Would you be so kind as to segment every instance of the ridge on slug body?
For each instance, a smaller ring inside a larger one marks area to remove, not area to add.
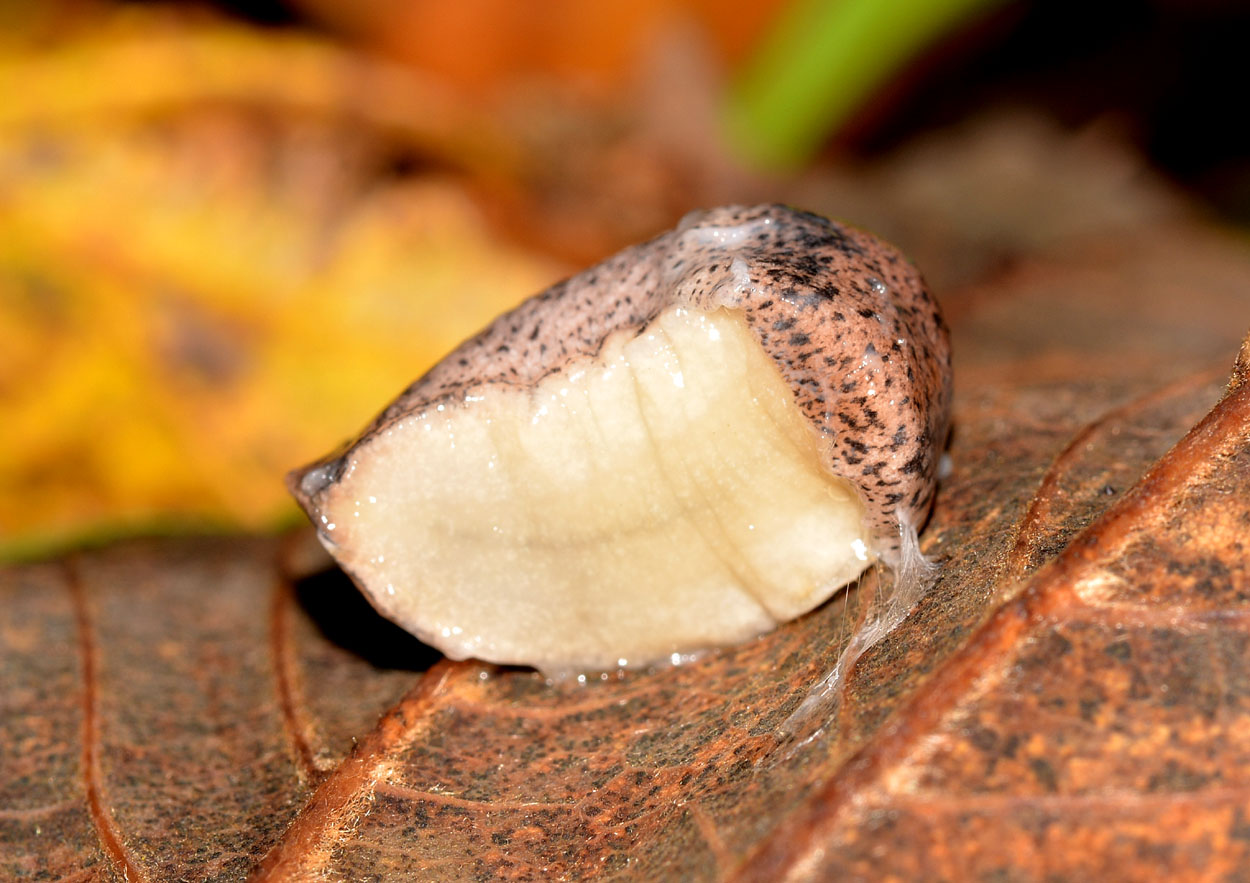
[[[949,419],[950,358],[947,328],[916,270],[893,247],[867,234],[807,213],[771,204],[691,213],[676,229],[636,245],[531,298],[461,345],[399,396],[345,451],[291,474],[290,487],[331,552],[381,612],[447,654],[560,671],[644,664],[749,638],[817,606],[878,558],[893,568],[930,508]]]

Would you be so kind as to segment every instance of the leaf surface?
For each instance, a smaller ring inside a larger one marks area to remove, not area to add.
[[[1081,252],[1025,263],[947,298],[957,356],[956,427],[937,508],[923,542],[942,567],[936,585],[904,623],[857,662],[839,704],[792,716],[837,658],[875,586],[874,579],[777,631],[686,665],[549,685],[533,672],[444,660],[372,615],[337,571],[296,580],[304,538],[141,541],[3,572],[0,654],[5,686],[0,734],[0,876],[9,879],[630,879],[980,878],[1191,877],[1240,868],[1247,858],[1248,572],[1244,543],[1250,526],[1250,390],[1244,384],[1221,399],[1240,336],[1250,324],[1250,268],[1240,244],[1206,230],[1179,226],[1094,242]]]

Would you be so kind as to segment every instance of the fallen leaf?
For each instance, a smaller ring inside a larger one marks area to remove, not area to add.
[[[939,581],[906,621],[857,662],[839,702],[793,716],[837,658],[875,586],[874,577],[797,622],[687,665],[548,684],[533,672],[444,660],[370,615],[337,570],[292,582],[299,541],[225,538],[130,543],[3,572],[0,665],[6,683],[0,729],[0,876],[84,879],[559,879],[1148,878],[1232,874],[1247,861],[1245,753],[1250,661],[1244,609],[1250,588],[1244,537],[1250,520],[1250,391],[1243,385],[1221,398],[1239,340],[1250,323],[1250,266],[1239,241],[1189,227],[1090,243],[1082,253],[1025,265],[949,298],[958,376],[952,460],[924,546],[940,563]]]
[[[486,224],[468,185],[509,174],[511,149],[498,129],[413,73],[345,52],[324,41],[160,14],[103,18],[98,30],[46,46],[9,48],[0,59],[0,287],[0,403],[7,427],[0,443],[0,556],[83,531],[188,522],[260,529],[295,516],[277,477],[296,462],[340,441],[370,416],[384,391],[393,391],[494,315],[560,275],[560,264],[504,242]],[[404,159],[421,167],[411,175],[392,168]]]

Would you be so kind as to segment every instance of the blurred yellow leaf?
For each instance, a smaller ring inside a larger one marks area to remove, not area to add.
[[[0,554],[81,531],[194,523],[264,528],[290,515],[281,475],[351,434],[390,396],[488,318],[551,281],[562,267],[499,241],[482,220],[464,182],[505,171],[506,153],[482,121],[446,102],[418,79],[303,37],[259,35],[245,29],[130,16],[81,41],[48,50],[0,55],[0,377]],[[397,175],[387,164],[398,150],[433,159],[434,171]]]

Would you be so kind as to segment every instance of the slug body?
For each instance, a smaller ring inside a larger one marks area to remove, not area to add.
[[[382,612],[446,653],[557,671],[646,663],[749,637],[818,605],[877,558],[896,566],[901,540],[925,521],[934,491],[938,458],[947,433],[951,392],[948,332],[917,271],[894,248],[867,234],[782,206],[726,207],[688,215],[675,230],[624,251],[526,301],[463,344],[400,395],[345,451],[292,474],[289,484],[328,548]]]

